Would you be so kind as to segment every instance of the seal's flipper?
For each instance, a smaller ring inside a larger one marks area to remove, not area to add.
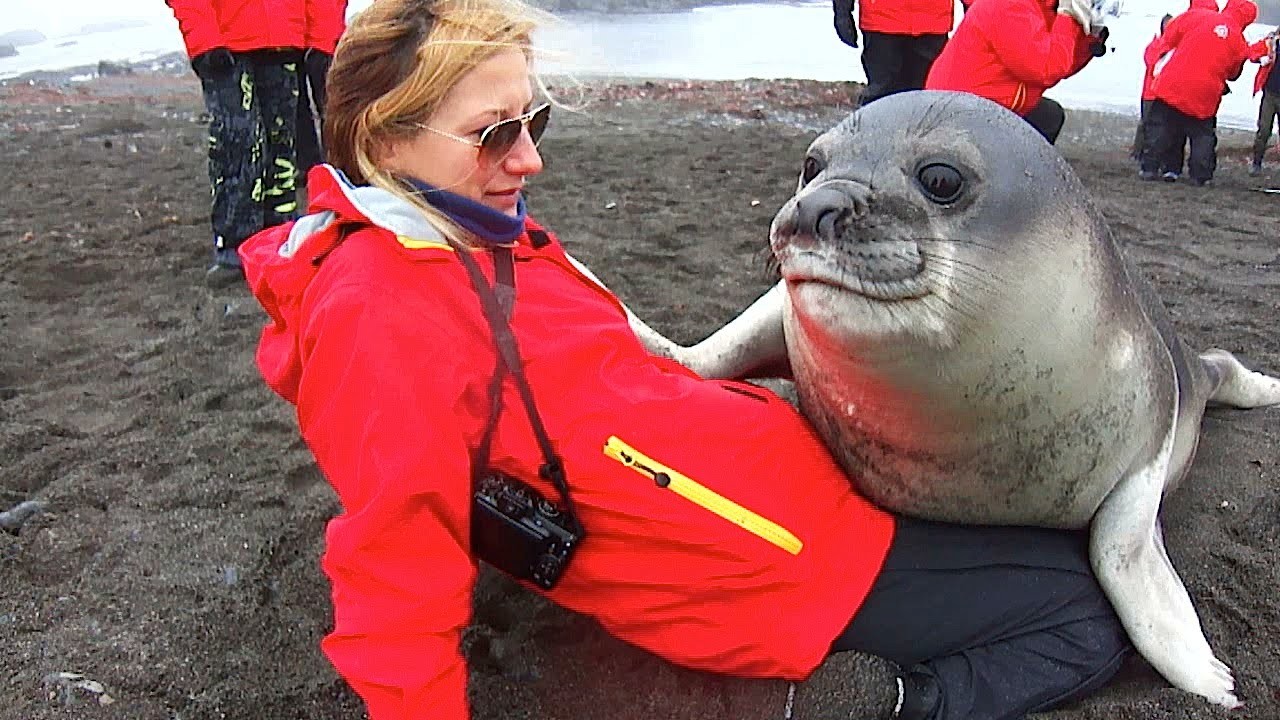
[[[1208,372],[1210,381],[1217,386],[1209,395],[1209,402],[1243,408],[1251,408],[1270,405],[1280,404],[1280,379],[1250,370],[1238,361],[1230,352],[1219,349],[1211,349],[1199,355]]]
[[[1174,432],[1171,428],[1156,457],[1121,480],[1104,501],[1094,517],[1091,529],[1091,558],[1094,571],[1138,651],[1173,685],[1231,709],[1238,706],[1231,669],[1214,656],[1186,590],[1170,563],[1163,546],[1157,515],[1164,486],[1170,471]]]
[[[702,341],[691,347],[679,345],[652,328],[626,306],[622,304],[633,332],[651,354],[672,359],[708,379],[780,378],[790,380],[792,376],[787,354],[783,326],[783,283],[779,282],[734,319]],[[579,272],[606,290],[604,283],[585,265],[570,255],[565,255]]]
[[[791,379],[792,375],[787,353],[783,323],[783,306],[786,290],[781,280],[736,317],[704,340],[689,348],[676,359],[706,378],[729,379],[759,378],[763,377]]]

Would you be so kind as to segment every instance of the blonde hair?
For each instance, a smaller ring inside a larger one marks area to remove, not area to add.
[[[552,17],[518,0],[377,0],[353,19],[337,46],[328,76],[323,136],[327,160],[355,183],[379,186],[418,206],[437,229],[456,242],[472,244],[468,234],[376,162],[383,148],[418,131],[412,123],[426,123],[452,87],[472,69],[503,50],[518,49],[530,55],[532,31]]]

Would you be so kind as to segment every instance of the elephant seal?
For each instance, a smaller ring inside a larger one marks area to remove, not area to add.
[[[773,372],[794,377],[800,407],[861,492],[893,512],[942,521],[1090,529],[1091,564],[1137,648],[1172,684],[1227,707],[1238,706],[1231,671],[1211,651],[1191,602],[1165,551],[1157,513],[1163,496],[1177,485],[1191,463],[1207,401],[1246,407],[1280,403],[1280,380],[1247,370],[1226,350],[1194,354],[1177,337],[1161,302],[1119,251],[1104,220],[1064,159],[1023,120],[991,102],[968,94],[921,91],[888,96],[863,108],[811,143],[795,195],[776,213],[769,240],[783,280],[725,327],[690,349],[675,345],[633,317],[633,325],[647,346],[711,378],[756,377]]]

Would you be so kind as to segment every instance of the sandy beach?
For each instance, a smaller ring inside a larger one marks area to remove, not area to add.
[[[205,136],[198,86],[192,76],[133,74],[72,84],[54,79],[0,82],[0,157],[5,158],[0,206],[0,512],[34,499],[48,504],[15,533],[0,532],[0,720],[87,718],[118,720],[274,719],[355,720],[363,706],[320,655],[318,643],[330,625],[329,589],[318,567],[323,528],[338,506],[298,437],[292,412],[258,378],[252,354],[265,317],[244,287],[209,288],[203,280],[209,257]],[[650,82],[599,79],[588,82],[582,114],[558,113],[542,145],[547,170],[531,182],[530,211],[644,318],[678,341],[695,341],[738,313],[771,283],[763,261],[769,221],[792,191],[806,144],[850,111],[856,85],[808,81]],[[1170,687],[1141,660],[1130,661],[1116,681],[1088,701],[1042,716],[1056,720],[1273,719],[1280,717],[1280,409],[1209,412],[1192,476],[1164,508],[1167,544],[1215,649],[1235,670],[1244,709],[1227,713]],[[1059,146],[1096,200],[1123,248],[1162,295],[1183,337],[1195,348],[1224,347],[1255,368],[1279,373],[1280,197],[1258,189],[1280,184],[1280,172],[1254,179],[1245,174],[1249,133],[1222,132],[1218,175],[1211,187],[1139,182],[1128,154],[1134,118],[1072,111]],[[471,662],[474,718],[488,720],[664,720],[781,718],[784,699],[774,687],[682,671],[605,636],[591,621],[560,610],[510,583],[486,574],[463,648]],[[882,717],[884,667],[869,659],[850,658],[843,678],[827,674],[804,691],[831,701],[865,690],[865,718]]]

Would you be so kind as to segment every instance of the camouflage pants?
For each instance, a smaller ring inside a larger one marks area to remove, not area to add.
[[[255,232],[297,217],[296,191],[298,176],[295,153],[298,92],[298,63],[293,53],[236,53],[234,69],[218,77],[202,79],[204,99],[210,118],[208,154],[212,199],[211,217],[215,249],[234,249]]]

